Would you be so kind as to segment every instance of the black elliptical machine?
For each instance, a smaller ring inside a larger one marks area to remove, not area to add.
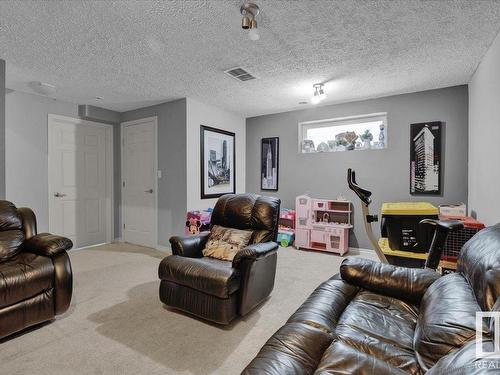
[[[425,219],[420,221],[419,225],[430,225],[435,227],[434,234],[425,264],[425,268],[435,270],[438,268],[441,256],[449,233],[455,231],[462,229],[464,226],[463,222],[456,220],[443,220]],[[384,253],[380,247],[373,233],[371,224],[378,221],[378,215],[371,215],[369,211],[369,206],[372,202],[371,198],[372,192],[357,186],[355,171],[349,168],[347,174],[347,180],[349,188],[358,196],[361,201],[362,212],[366,233],[381,263],[389,263]]]

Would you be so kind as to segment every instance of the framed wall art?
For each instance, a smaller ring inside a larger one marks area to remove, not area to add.
[[[276,191],[278,190],[279,170],[279,137],[272,137],[270,138],[263,138],[261,141],[261,190],[269,190]]]
[[[201,199],[217,198],[225,194],[236,192],[235,163],[235,134],[231,132],[202,125],[200,127],[200,141],[201,189]]]
[[[442,164],[441,166],[442,122],[438,122],[418,123],[410,125],[410,194],[415,195],[427,194],[440,195],[442,190],[441,183]]]

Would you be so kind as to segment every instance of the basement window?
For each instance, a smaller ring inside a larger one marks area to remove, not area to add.
[[[306,122],[299,123],[299,153],[336,152],[340,151],[363,150],[377,150],[387,148],[387,113],[372,114]]]

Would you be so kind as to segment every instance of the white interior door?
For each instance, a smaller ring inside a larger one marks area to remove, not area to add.
[[[156,247],[157,243],[157,174],[156,137],[157,117],[122,123],[122,228],[124,241],[144,246]]]
[[[53,115],[48,116],[48,156],[49,178],[49,230],[53,233],[59,234],[70,238],[76,248],[110,242],[112,237],[112,126],[88,121]]]

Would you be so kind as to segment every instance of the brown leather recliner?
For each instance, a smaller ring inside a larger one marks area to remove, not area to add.
[[[0,339],[30,326],[52,319],[57,315],[65,312],[69,306],[72,294],[72,273],[70,261],[66,251],[72,247],[72,241],[66,238],[45,233],[37,234],[35,214],[28,208],[17,208],[10,202],[0,200]]]
[[[159,266],[160,290],[160,300],[167,305],[220,324],[227,324],[239,315],[243,316],[268,297],[274,286],[278,247],[276,243],[280,204],[280,199],[249,194],[228,194],[219,198],[212,213],[211,226],[215,225],[246,230],[253,230],[249,245],[236,254],[232,262],[206,257],[202,253],[208,238],[208,234],[183,237],[172,237],[170,241],[173,255],[166,257]]]
[[[305,302],[267,342],[242,374],[248,375],[367,374],[427,374],[431,375],[450,374],[491,374],[498,370],[499,359],[486,356],[476,358],[476,311],[500,311],[500,224],[478,232],[462,249],[458,262],[457,272],[442,277],[430,270],[398,267],[358,258],[347,258],[341,265],[340,273],[320,285]],[[493,318],[489,324],[485,320],[480,328],[483,336],[483,351],[494,352]]]

